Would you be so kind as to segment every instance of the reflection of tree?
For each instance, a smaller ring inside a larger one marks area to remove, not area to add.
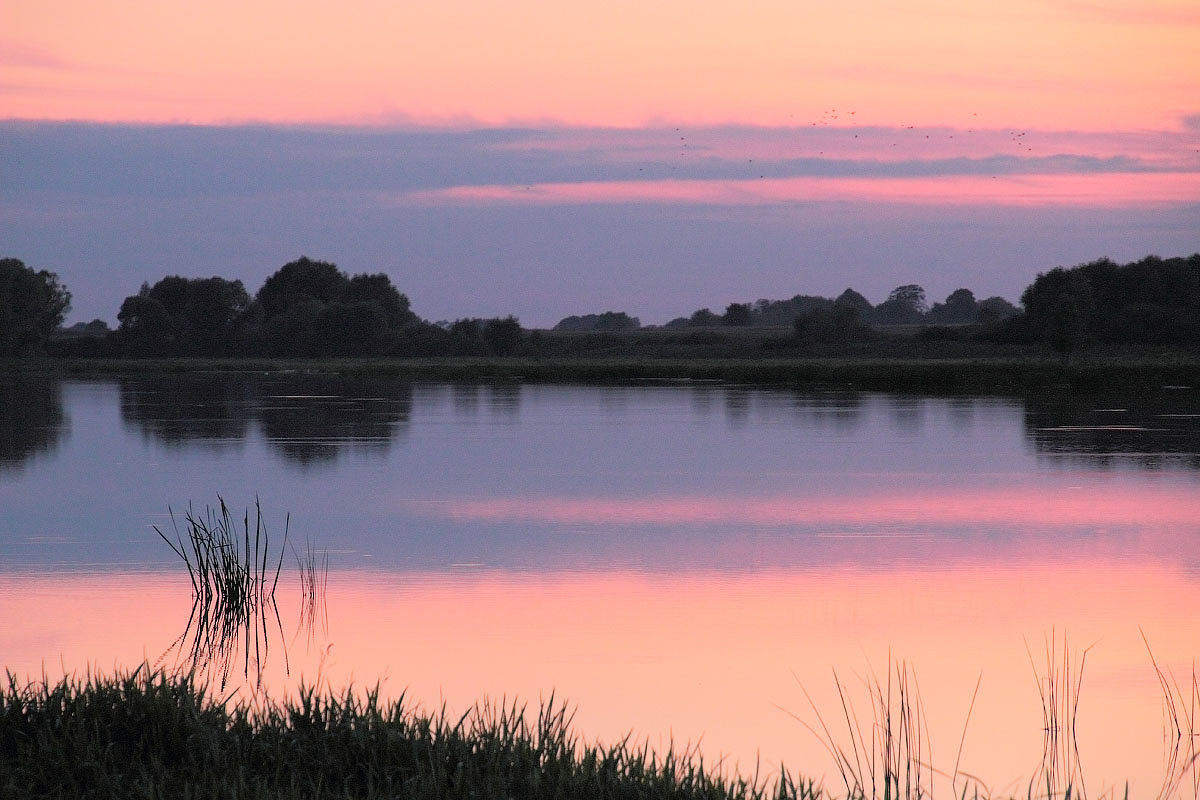
[[[796,392],[792,397],[792,406],[797,417],[817,424],[832,423],[833,427],[842,430],[851,430],[862,423],[865,410],[863,395],[853,391],[838,390],[818,392]]]
[[[202,442],[213,444],[239,443],[245,438],[248,428],[252,390],[246,378],[237,376],[191,374],[171,376],[156,376],[152,379],[123,380],[120,384],[120,408],[123,421],[139,429],[144,435],[174,446]]]
[[[383,451],[389,447],[394,436],[409,425],[412,405],[411,385],[381,379],[369,380],[324,376],[305,376],[273,381],[261,387],[257,413],[263,433],[274,448],[288,458],[305,464],[334,460],[345,447]]]
[[[38,453],[51,451],[56,447],[65,429],[60,385],[57,380],[44,377],[15,375],[0,379],[0,469],[17,466]]]
[[[1129,465],[1150,469],[1184,467],[1200,471],[1200,397],[1196,391],[1164,391],[1137,397],[1104,397],[1034,396],[1026,401],[1024,417],[1025,435],[1039,453],[1081,462],[1093,467]]]
[[[364,379],[329,376],[248,376],[223,374],[169,376],[123,381],[120,386],[120,404],[123,421],[147,436],[169,445],[242,443],[248,435],[252,421],[257,421],[271,446],[286,458],[306,463],[334,460],[345,447],[385,450],[410,421],[413,394],[409,384],[383,379]]]

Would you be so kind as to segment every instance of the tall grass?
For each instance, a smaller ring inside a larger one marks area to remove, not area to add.
[[[1044,668],[1040,671],[1026,642],[1026,648],[1038,687],[1043,723],[1043,756],[1030,783],[1030,793],[1044,790],[1046,798],[1077,796],[1086,800],[1087,791],[1077,738],[1078,710],[1087,655],[1091,647],[1086,648],[1077,655],[1072,654],[1066,633],[1062,635],[1061,650],[1056,635],[1053,631],[1044,644]]]
[[[169,510],[174,534],[174,542],[155,525],[154,530],[185,563],[193,592],[193,605],[184,632],[159,659],[159,664],[173,652],[182,655],[189,671],[212,671],[219,677],[221,688],[225,687],[239,651],[243,653],[242,674],[248,681],[253,667],[256,687],[260,682],[270,643],[270,622],[282,634],[282,624],[275,599],[291,517],[286,521],[278,558],[272,555],[270,541],[260,504],[256,498],[253,535],[251,531],[249,508],[243,515],[240,528],[222,498],[218,496],[218,508],[206,507],[204,514],[196,514],[189,505],[181,534],[174,512]],[[285,669],[290,672],[284,648]]]
[[[1189,683],[1186,679],[1182,685],[1170,671],[1163,671],[1155,658],[1147,637],[1143,630],[1141,633],[1162,692],[1164,720],[1164,776],[1158,795],[1161,800],[1182,796],[1189,788],[1193,798],[1200,798],[1200,679],[1193,661]]]
[[[885,679],[881,679],[874,673],[859,678],[869,711],[861,714],[854,694],[835,669],[833,675],[841,718],[828,722],[806,689],[800,685],[818,724],[814,726],[800,716],[781,708],[814,734],[833,759],[848,798],[859,800],[926,800],[935,796],[935,777],[948,778],[954,796],[965,797],[968,792],[990,794],[978,779],[959,771],[959,757],[951,773],[934,767],[927,718],[915,670],[905,661],[893,663],[889,653]],[[979,685],[978,681],[959,744],[960,757]]]
[[[386,705],[375,691],[319,694],[304,688],[295,700],[249,704],[212,696],[192,676],[144,668],[115,676],[19,683],[10,672],[0,691],[0,797],[143,798],[159,797],[316,798],[674,798],[680,800],[815,800],[823,794],[810,782],[797,781],[784,774],[774,781],[725,776],[707,767],[693,751],[657,753],[626,740],[611,746],[583,743],[571,729],[571,712],[553,698],[532,711],[514,702],[482,703],[460,716],[422,712],[401,700]]]
[[[854,800],[926,800],[947,795],[935,789],[935,779],[947,779],[951,799],[994,797],[990,788],[978,777],[960,769],[963,747],[982,680],[981,674],[969,704],[952,771],[943,769],[933,763],[927,720],[915,671],[907,662],[893,663],[889,653],[887,677],[883,681],[873,673],[859,679],[861,691],[856,692],[834,671],[837,705],[833,714],[824,714],[801,683],[815,723],[778,706],[814,735],[831,757],[844,786],[845,797]],[[1073,651],[1067,636],[1053,632],[1045,639],[1041,665],[1026,644],[1041,710],[1042,756],[1024,791],[1025,800],[1087,800],[1088,788],[1077,737],[1082,688],[1089,647]],[[1171,672],[1160,667],[1143,632],[1146,649],[1160,685],[1164,712],[1163,778],[1154,798],[1161,800],[1200,798],[1200,680],[1194,663],[1189,680],[1179,681]],[[1106,799],[1119,796],[1115,788],[1100,792]],[[1129,786],[1125,787],[1123,797],[1129,800]]]

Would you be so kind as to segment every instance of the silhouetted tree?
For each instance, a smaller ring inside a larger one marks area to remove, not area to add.
[[[57,274],[45,270],[34,271],[17,258],[2,258],[0,262],[0,355],[11,355],[42,347],[55,329],[61,325],[66,312],[70,307],[70,293],[59,281]]]
[[[1039,274],[1032,285],[1026,289],[1021,298],[1029,324],[1036,335],[1060,352],[1068,354],[1089,338],[1092,318],[1095,308],[1095,298],[1087,276],[1080,270],[1069,270],[1056,268],[1046,273]]]
[[[347,276],[334,264],[302,257],[283,266],[264,282],[248,315],[250,349],[274,355],[347,355],[406,351],[404,337],[414,335],[428,346],[432,341],[427,332],[421,332],[422,321],[410,310],[409,299],[394,287],[389,277],[382,273]]]
[[[359,302],[349,303],[337,302],[326,306],[318,312],[315,321],[315,329],[324,344],[323,350],[330,355],[350,355],[370,350],[375,343],[379,341],[388,328],[388,320],[377,302]]]
[[[741,303],[731,303],[727,307],[725,312],[721,319],[722,323],[729,326],[749,326],[752,320],[751,315],[751,310],[749,304]]]
[[[126,298],[118,315],[120,325],[117,338],[124,352],[136,355],[222,355],[231,352],[234,326],[249,307],[250,299],[240,280],[229,281],[219,277],[192,279],[176,276],[167,276],[151,286],[145,282],[137,295]]]
[[[766,326],[789,326],[797,316],[806,314],[818,308],[828,307],[831,303],[830,299],[823,297],[798,294],[787,300],[777,300],[759,299],[751,306],[752,324]]]
[[[256,295],[257,302],[261,305],[266,320],[283,313],[305,299],[312,300],[319,306],[325,306],[340,299],[350,280],[333,263],[313,260],[303,256],[297,260],[290,262],[268,277]]]
[[[827,307],[818,308],[796,317],[794,323],[794,329],[797,339],[802,342],[843,342],[867,337],[870,331],[869,327],[860,321],[858,311],[848,303],[834,303]]]
[[[386,274],[361,274],[351,277],[339,297],[339,301],[346,304],[374,303],[384,315],[386,327],[396,329],[416,322],[418,317],[410,311],[409,299],[395,288]]]
[[[1021,312],[1018,308],[1000,296],[993,296],[978,302],[977,307],[976,321],[985,324],[992,324],[1013,317]]]
[[[936,303],[928,312],[926,322],[934,324],[965,324],[975,322],[978,312],[978,305],[973,293],[969,289],[961,288],[951,293],[946,299],[944,303]]]
[[[553,330],[560,331],[599,331],[630,330],[640,328],[641,324],[638,318],[630,316],[624,312],[617,312],[607,311],[601,314],[590,314],[579,316],[570,316],[563,319],[554,326]]]
[[[689,327],[707,327],[716,326],[721,324],[721,317],[707,308],[703,308],[694,312],[689,319]]]
[[[483,326],[482,338],[492,353],[501,356],[510,355],[514,352],[522,340],[522,329],[517,318],[511,315],[504,318],[498,318],[487,320]]]
[[[859,321],[865,323],[870,322],[874,309],[870,302],[861,294],[851,288],[846,288],[834,301],[834,305],[850,307],[856,311]]]
[[[914,284],[900,286],[893,290],[886,301],[875,307],[874,312],[875,321],[882,324],[913,324],[921,322],[927,310],[924,290],[921,286]]]

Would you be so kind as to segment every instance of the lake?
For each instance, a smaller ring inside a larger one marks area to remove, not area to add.
[[[584,738],[696,746],[707,762],[771,772],[780,762],[837,790],[842,779],[815,729],[850,747],[835,676],[869,740],[872,711],[865,680],[918,692],[927,758],[943,771],[976,774],[992,792],[1023,792],[1045,767],[1044,696],[1067,697],[1079,747],[1059,756],[1077,762],[1093,796],[1131,780],[1135,797],[1158,792],[1175,746],[1159,674],[1196,715],[1194,660],[1200,649],[1200,391],[1176,387],[1130,396],[1050,395],[1024,399],[902,396],[834,389],[795,391],[700,383],[600,387],[506,384],[452,385],[275,373],[256,375],[183,375],[91,380],[0,375],[0,664],[22,677],[138,666],[198,667],[231,690],[283,695],[305,682],[339,690],[380,684],[384,695],[460,710],[481,698],[567,699]],[[270,621],[234,642],[196,645],[191,584],[181,561],[155,532],[216,504],[220,496],[238,519],[259,500],[274,554],[289,540]],[[292,547],[329,559],[319,603],[305,595]],[[1195,770],[1179,777],[1178,796],[1195,796]]]

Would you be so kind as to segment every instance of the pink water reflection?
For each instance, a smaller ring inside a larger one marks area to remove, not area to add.
[[[273,695],[292,690],[301,678],[337,687],[383,681],[385,693],[458,709],[484,695],[536,699],[553,691],[578,706],[577,727],[587,737],[612,741],[632,731],[656,744],[699,740],[709,760],[724,755],[751,769],[756,757],[833,781],[830,762],[817,741],[779,707],[811,719],[798,679],[825,713],[836,714],[830,669],[847,676],[885,668],[889,652],[912,663],[921,682],[936,763],[952,765],[972,690],[981,671],[982,685],[962,757],[963,768],[985,777],[996,791],[1032,774],[1041,755],[1041,715],[1025,641],[1037,652],[1052,629],[1067,630],[1074,648],[1096,643],[1088,658],[1079,722],[1083,764],[1092,790],[1131,779],[1137,796],[1157,790],[1162,759],[1162,717],[1157,684],[1138,631],[1143,627],[1161,664],[1183,677],[1200,647],[1200,576],[1167,566],[1088,559],[1066,567],[988,563],[950,568],[719,573],[519,573],[469,570],[431,573],[339,572],[329,576],[329,634],[296,632],[298,590],[287,584],[280,591],[291,675],[276,644],[266,660],[265,681]],[[3,662],[18,675],[154,662],[182,631],[190,605],[187,579],[179,574],[0,576],[0,638]]]
[[[944,487],[921,491],[856,493],[842,496],[823,494],[812,496],[756,496],[670,495],[635,498],[621,497],[548,497],[526,496],[438,501],[407,501],[407,509],[445,515],[456,520],[513,521],[560,524],[598,523],[609,524],[661,525],[709,523],[757,525],[848,525],[873,527],[905,523],[937,527],[945,526],[1016,525],[1026,526],[1171,525],[1200,527],[1200,493],[1192,486],[1092,485],[1065,490],[1061,487],[1000,486],[995,488]]]

